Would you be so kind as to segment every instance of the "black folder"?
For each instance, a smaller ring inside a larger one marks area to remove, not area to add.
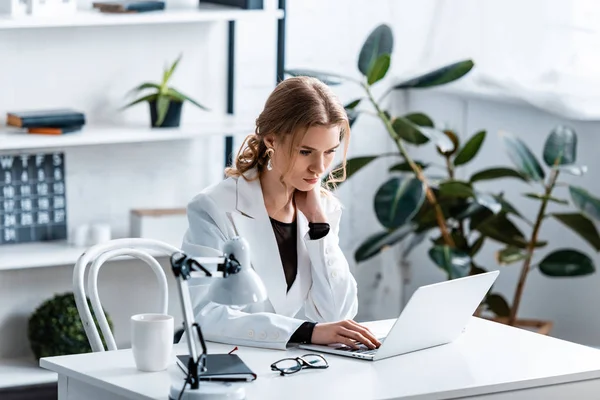
[[[232,354],[207,354],[206,363],[207,371],[199,375],[201,381],[254,381],[258,376],[240,359],[238,355]],[[190,355],[177,355],[177,364],[187,375],[187,366]]]

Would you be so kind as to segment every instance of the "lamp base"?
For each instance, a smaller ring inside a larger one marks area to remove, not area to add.
[[[243,400],[246,396],[245,389],[240,385],[234,385],[230,383],[222,382],[201,381],[198,389],[191,390],[188,384],[181,397],[181,400],[203,400],[207,399],[214,400]],[[169,399],[172,400],[178,400],[184,383],[184,381],[172,383],[170,390]]]

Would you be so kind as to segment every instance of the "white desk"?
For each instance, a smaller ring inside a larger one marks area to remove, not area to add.
[[[253,383],[244,383],[248,399],[267,400],[271,399],[304,400],[315,397],[323,399],[446,399],[472,396],[476,399],[509,399],[514,400],[575,398],[579,400],[600,398],[600,350],[525,331],[473,317],[464,333],[455,343],[374,362],[330,355],[325,355],[331,366],[325,370],[304,370],[292,375],[283,377],[270,370],[270,364],[283,357],[306,354],[301,348],[285,351],[240,347],[237,353],[259,377]],[[167,399],[171,382],[168,372],[142,373],[136,370],[130,349],[117,351],[47,358],[40,360],[40,366],[59,373],[59,399]],[[386,332],[391,326],[391,320],[385,320],[367,324],[377,333]],[[232,349],[231,345],[208,343],[209,353],[225,353]],[[183,354],[187,350],[183,345],[175,345],[175,352]]]

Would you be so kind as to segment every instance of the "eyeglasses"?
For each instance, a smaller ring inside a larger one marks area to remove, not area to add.
[[[285,358],[271,364],[271,371],[279,371],[281,375],[292,374],[304,369],[324,369],[329,367],[328,363],[323,356],[316,354],[306,354],[301,357],[291,358]]]

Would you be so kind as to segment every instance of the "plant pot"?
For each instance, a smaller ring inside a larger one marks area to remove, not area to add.
[[[159,126],[155,125],[158,118],[158,114],[155,100],[149,101],[151,121],[151,126],[155,128],[164,128],[179,127],[183,103],[184,102],[175,101],[171,100],[163,123]]]
[[[528,330],[544,335],[548,335],[553,327],[553,321],[530,319],[519,319],[517,318],[514,325],[515,327]],[[483,317],[486,319],[496,322],[504,324],[508,324],[508,317]]]

